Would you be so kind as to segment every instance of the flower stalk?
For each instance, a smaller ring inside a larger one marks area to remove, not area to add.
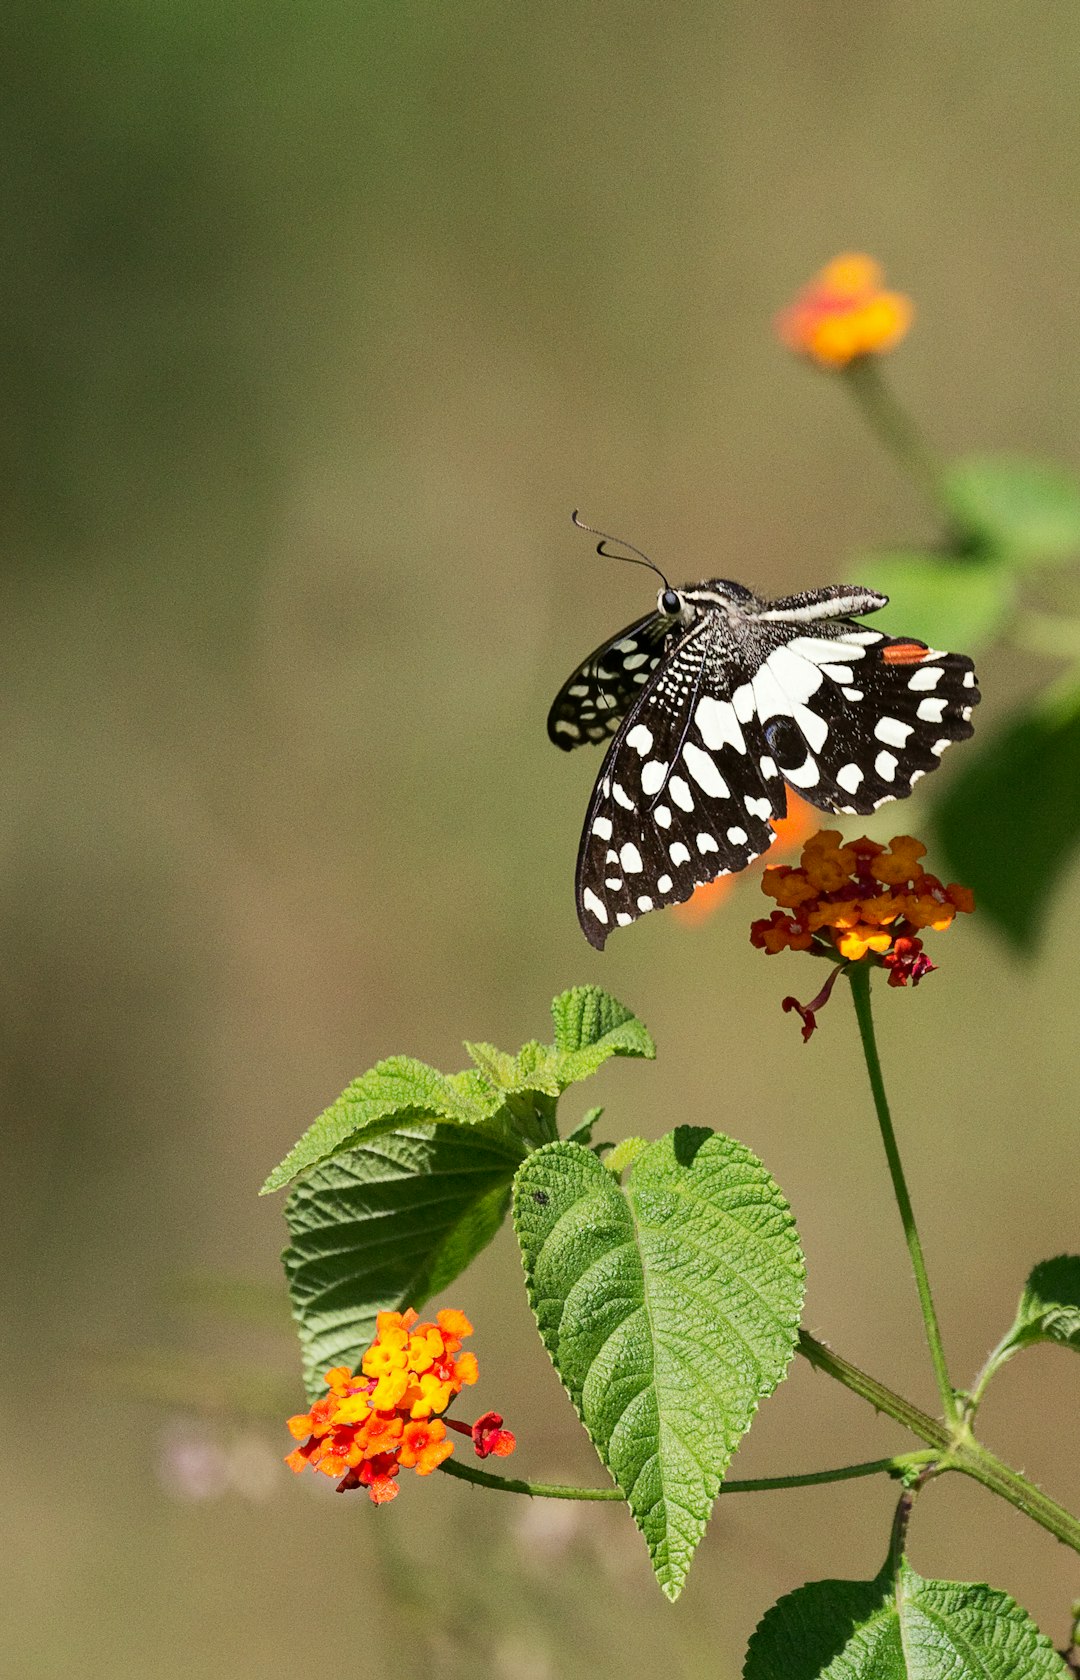
[[[852,964],[848,970],[854,1005],[876,1113],[918,1291],[925,1331],[946,1421],[954,1427],[960,1418],[956,1394],[949,1376],[939,1322],[933,1300],[927,1269],[890,1113],[876,1041],[871,1004],[871,973],[867,964]]]

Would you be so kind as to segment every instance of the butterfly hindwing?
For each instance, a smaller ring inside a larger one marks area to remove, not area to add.
[[[697,885],[740,870],[769,847],[774,837],[769,818],[783,814],[787,797],[755,714],[747,711],[740,721],[730,696],[736,691],[747,693],[746,672],[725,662],[722,686],[712,628],[705,622],[685,636],[644,690],[609,747],[588,810],[580,844],[577,877],[577,915],[588,940],[600,949],[613,927],[627,925],[651,909],[687,900]]]
[[[589,655],[564,683],[550,709],[547,726],[549,739],[564,750],[605,740],[614,732],[639,697],[660,662],[672,621],[655,611],[620,632]]]
[[[980,699],[972,663],[966,656],[936,651],[910,639],[892,638],[855,624],[840,622],[789,637],[767,656],[753,683],[766,733],[782,775],[806,800],[826,811],[866,815],[886,802],[907,796],[920,778],[936,767],[948,745],[972,735],[971,712]]]

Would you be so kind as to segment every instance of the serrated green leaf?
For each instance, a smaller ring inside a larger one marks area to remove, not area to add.
[[[1005,1342],[1017,1348],[1046,1341],[1080,1350],[1080,1255],[1061,1255],[1038,1264],[1029,1275],[1019,1304],[1016,1321]]]
[[[523,1146],[480,1129],[442,1125],[412,1125],[378,1136],[316,1168],[291,1194],[285,1208],[292,1243],[282,1255],[294,1314],[299,1327],[306,1388],[311,1399],[321,1393],[323,1373],[334,1364],[356,1365],[373,1337],[378,1310],[419,1307],[453,1281],[494,1235],[507,1210],[511,1180],[522,1158]]]
[[[647,1030],[628,1009],[612,996],[596,986],[575,987],[559,996],[552,1003],[557,1071],[562,1088],[591,1075],[611,1056],[629,1056],[650,1059],[655,1057],[655,1045]]]
[[[567,1135],[567,1140],[587,1145],[591,1144],[593,1129],[603,1115],[604,1111],[603,1107],[594,1107],[587,1110],[581,1121]]]
[[[765,1616],[749,1642],[742,1680],[1068,1680],[1066,1665],[1024,1610],[1006,1594],[984,1585],[922,1579],[904,1560],[895,1576],[888,1568],[873,1582],[826,1580],[811,1583],[782,1598]]]
[[[955,879],[974,889],[977,909],[990,916],[1018,950],[1031,954],[1038,946],[1053,891],[1080,844],[1080,687],[1078,683],[1041,701],[967,754],[933,809],[933,824]]]
[[[555,1054],[551,1048],[533,1041],[526,1044],[516,1057],[485,1043],[466,1043],[465,1047],[483,1077],[499,1091],[508,1096],[537,1093],[558,1098],[564,1086],[559,1081]]]
[[[953,464],[944,477],[942,489],[956,523],[984,546],[1015,561],[1041,563],[1060,561],[1080,554],[1080,479],[1057,464],[1006,456],[970,456]]]
[[[803,1289],[803,1262],[790,1210],[774,1181],[747,1147],[716,1132],[683,1127],[641,1151],[623,1188],[591,1151],[567,1141],[550,1144],[528,1157],[515,1177],[514,1216],[524,1261],[529,1294],[542,1339],[602,1460],[620,1487],[648,1545],[658,1581],[669,1598],[677,1597],[731,1457],[763,1397],[780,1382],[794,1350]]]
[[[1015,596],[1015,579],[1008,567],[991,559],[957,559],[918,551],[864,555],[845,568],[863,584],[889,596],[889,605],[873,615],[873,627],[891,635],[912,636],[938,649],[970,653],[993,640],[1003,627],[1011,611]]]
[[[366,1139],[415,1120],[443,1120],[463,1125],[480,1124],[494,1117],[502,1101],[490,1084],[472,1071],[449,1077],[410,1057],[398,1056],[385,1060],[352,1082],[335,1102],[307,1129],[286,1157],[269,1176],[260,1193],[265,1194],[285,1186],[303,1172]]]

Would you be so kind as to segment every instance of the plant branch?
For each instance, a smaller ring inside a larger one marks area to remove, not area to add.
[[[961,1421],[951,1431],[910,1402],[835,1353],[806,1332],[800,1331],[798,1351],[813,1367],[822,1370],[934,1448],[938,1472],[956,1470],[971,1477],[1007,1501],[1076,1552],[1080,1552],[1080,1520],[977,1441]]]
[[[897,1477],[937,1457],[936,1453],[915,1452],[818,1471],[786,1476],[729,1480],[721,1484],[720,1493],[725,1494],[781,1490],[830,1483],[882,1474]],[[486,1472],[453,1459],[447,1459],[438,1468],[454,1477],[496,1490],[540,1497],[597,1501],[621,1500],[625,1497],[620,1489],[592,1489],[556,1484],[536,1483]]]
[[[868,963],[854,963],[848,970],[854,1004],[876,1112],[918,1291],[925,1331],[946,1421],[955,1427],[959,1420],[956,1396],[949,1377],[939,1323],[933,1301],[927,1270],[890,1114],[876,1042],[871,1007],[871,972]]]
[[[909,1401],[834,1352],[807,1332],[800,1330],[797,1352],[813,1366],[831,1376],[857,1395],[866,1400],[878,1411],[891,1417],[928,1445],[943,1453],[950,1449],[951,1434],[943,1425]]]

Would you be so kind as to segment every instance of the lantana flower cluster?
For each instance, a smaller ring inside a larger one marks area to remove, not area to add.
[[[453,1443],[446,1439],[447,1427],[471,1437],[477,1457],[508,1456],[517,1443],[497,1412],[484,1413],[472,1426],[443,1416],[458,1392],[478,1381],[478,1364],[473,1352],[461,1352],[462,1340],[473,1334],[471,1322],[457,1309],[442,1309],[434,1322],[419,1322],[416,1311],[378,1313],[376,1335],[356,1375],[345,1365],[326,1372],[327,1394],[315,1402],[310,1411],[287,1419],[288,1431],[301,1443],[285,1460],[296,1473],[307,1467],[339,1480],[337,1492],[365,1487],[376,1505],[391,1501],[399,1491],[395,1480],[403,1467],[426,1477],[453,1453]]]
[[[771,955],[784,950],[811,951],[845,964],[867,959],[887,969],[890,986],[917,985],[935,966],[925,954],[920,935],[928,929],[944,931],[959,912],[973,912],[974,896],[968,888],[953,883],[945,885],[921,866],[927,848],[913,836],[896,836],[887,847],[865,837],[843,843],[839,831],[821,830],[804,845],[800,867],[780,865],[765,870],[761,888],[779,907],[751,925],[751,944]],[[795,1009],[803,1018],[805,1039],[815,1030],[814,1011],[826,1001],[836,976],[834,972],[819,998],[807,1007],[785,998],[784,1010]]]
[[[914,307],[906,295],[884,289],[881,265],[865,254],[851,253],[835,257],[797,294],[792,303],[777,316],[775,324],[778,337],[791,349],[828,369],[843,368],[858,357],[888,351],[907,334]]]

